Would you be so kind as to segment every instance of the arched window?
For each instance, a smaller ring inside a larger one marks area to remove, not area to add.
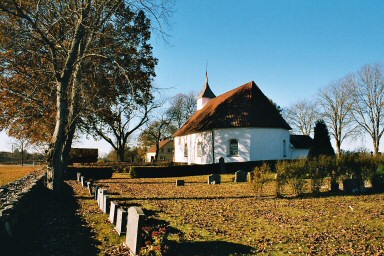
[[[286,157],[287,156],[286,151],[286,140],[283,140],[283,157]]]
[[[231,139],[229,143],[229,155],[232,156],[237,156],[238,154],[238,140],[234,139]]]
[[[202,157],[202,142],[198,142],[197,145],[197,157]]]
[[[184,157],[188,157],[188,147],[187,143],[185,143],[184,148]]]

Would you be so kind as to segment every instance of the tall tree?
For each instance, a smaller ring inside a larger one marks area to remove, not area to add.
[[[181,128],[186,122],[196,111],[197,102],[196,100],[197,96],[195,92],[191,92],[187,94],[180,93],[170,99],[170,106],[167,112],[167,114],[172,120],[172,121],[177,128]]]
[[[309,135],[312,133],[312,129],[315,122],[319,116],[317,107],[315,103],[308,100],[301,100],[284,109],[282,113],[285,119],[293,129],[293,133],[297,133],[305,135]]]
[[[125,72],[121,72],[120,67],[108,62],[102,62],[95,66],[95,71],[93,76],[98,79],[89,78],[89,82],[95,84],[94,88],[100,88],[104,86],[105,90],[94,92],[99,96],[89,102],[90,111],[86,118],[87,125],[96,137],[100,137],[109,143],[118,154],[119,161],[124,161],[125,151],[127,147],[127,143],[130,136],[148,121],[148,114],[160,105],[153,102],[152,87],[152,80],[155,75],[154,69],[157,61],[152,54],[152,48],[148,42],[150,38],[150,20],[146,18],[144,12],[140,11],[136,14],[128,9],[116,12],[116,22],[110,26],[115,26],[114,33],[111,33],[100,42],[101,45],[118,40],[124,42],[113,49],[113,57],[120,65],[124,67]],[[130,12],[128,16],[126,12]],[[112,50],[104,48],[108,51]]]
[[[318,120],[315,125],[314,132],[314,140],[312,148],[310,149],[309,156],[312,157],[317,157],[322,155],[325,156],[333,156],[335,155],[334,150],[331,144],[328,129],[324,121],[322,120]]]
[[[173,124],[172,126],[172,121],[168,115],[164,114],[161,117],[147,124],[147,125],[140,135],[139,137],[139,141],[142,146],[147,148],[154,145],[156,146],[155,161],[157,161],[160,147],[160,141],[164,139],[169,138],[177,129]]]
[[[328,86],[320,90],[318,97],[318,102],[322,109],[321,115],[323,116],[325,122],[330,129],[330,135],[335,139],[337,154],[339,157],[341,153],[341,144],[349,136],[356,134],[357,131],[352,112],[354,98],[353,100],[354,75],[348,75],[336,81],[335,81]]]
[[[30,101],[37,101],[48,109],[48,104],[53,107],[54,123],[52,131],[49,137],[50,145],[48,153],[48,187],[60,192],[63,178],[63,172],[82,109],[80,96],[89,94],[90,85],[83,83],[83,79],[87,76],[88,72],[87,66],[101,61],[108,62],[119,68],[123,76],[127,73],[125,67],[119,63],[114,50],[120,49],[127,35],[105,44],[100,44],[108,34],[119,35],[119,31],[123,31],[120,26],[116,26],[118,13],[124,15],[132,15],[131,9],[137,13],[140,8],[154,14],[156,19],[167,16],[162,4],[156,5],[156,1],[143,1],[103,0],[99,1],[83,0],[59,1],[60,0],[40,1],[28,0],[22,1],[6,0],[0,2],[0,48],[1,86],[7,89],[0,91],[1,97],[7,97],[8,91],[12,91],[17,83],[24,85],[24,90],[20,89],[16,91],[23,99],[22,103]],[[4,121],[4,110],[7,106],[1,105],[1,116]],[[46,101],[40,95],[44,95],[50,100]],[[45,114],[40,109],[38,114]],[[12,111],[5,113],[12,115]],[[126,74],[125,78],[130,79]]]
[[[369,134],[373,142],[374,154],[377,155],[379,151],[380,140],[383,134],[384,130],[383,120],[384,116],[384,68],[382,64],[375,63],[377,64],[364,65],[357,73],[357,79],[355,89],[353,93],[353,96],[355,100],[353,110],[354,117],[359,126]]]

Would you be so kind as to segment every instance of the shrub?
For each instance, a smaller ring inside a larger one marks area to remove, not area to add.
[[[373,176],[372,174],[371,180],[372,188],[377,191],[384,191],[384,165],[382,164],[380,164],[377,169],[375,174],[374,172]]]
[[[278,161],[276,164],[275,168],[276,170],[276,197],[281,197],[282,195],[284,186],[287,182],[287,173],[289,164],[288,161]]]
[[[261,166],[257,167],[256,166],[254,170],[253,183],[253,187],[255,190],[258,197],[261,198],[261,197],[263,193],[263,187],[265,184],[266,183],[272,180],[271,175],[272,177],[272,173],[270,165],[266,163],[263,163]]]
[[[306,182],[305,179],[307,175],[306,161],[302,159],[300,160],[292,161],[288,167],[288,182],[290,185],[292,189],[297,196],[302,196],[304,192],[304,187]]]

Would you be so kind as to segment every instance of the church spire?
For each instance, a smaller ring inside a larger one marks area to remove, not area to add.
[[[211,99],[216,97],[215,95],[210,88],[208,81],[208,73],[206,69],[206,81],[205,85],[203,89],[200,93],[197,99],[197,110],[199,110],[203,108],[209,101]]]

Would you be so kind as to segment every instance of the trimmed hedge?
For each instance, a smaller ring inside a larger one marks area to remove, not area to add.
[[[201,175],[216,174],[220,174],[220,166],[219,162],[214,164],[202,165],[194,165],[172,166],[131,166],[130,171],[130,176],[133,178],[149,178],[172,177],[194,176]],[[233,173],[239,170],[250,172],[257,166],[261,166],[263,162],[259,161],[252,161],[254,162],[232,163],[225,163],[225,173]],[[268,161],[273,166],[277,161]]]
[[[65,174],[66,179],[76,179],[76,173],[78,172],[86,178],[99,179],[107,179],[111,178],[113,173],[113,169],[112,168],[104,167],[67,167]]]

